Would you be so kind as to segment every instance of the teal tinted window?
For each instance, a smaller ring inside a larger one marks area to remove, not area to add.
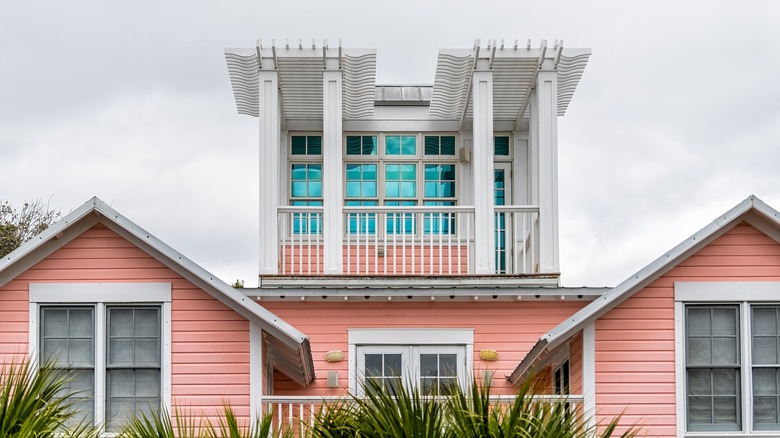
[[[296,198],[305,197],[318,198],[322,196],[322,164],[291,164],[291,197]]]
[[[425,164],[425,198],[444,198],[455,197],[455,165],[451,164]]]
[[[423,220],[423,229],[425,234],[453,234],[455,230],[455,213],[450,213],[442,212],[440,213],[425,213]],[[423,205],[430,206],[455,206],[455,201],[426,201]]]
[[[376,234],[376,213],[366,212],[362,213],[351,213],[347,214],[346,226],[349,234]],[[354,200],[345,200],[345,206],[377,206],[377,201]]]
[[[362,164],[352,163],[346,165],[346,197],[350,198],[373,197],[377,197],[377,164]]]
[[[402,155],[413,156],[417,154],[416,143],[416,136],[407,136],[391,135],[385,137],[386,143],[386,148],[385,153],[388,155]]]
[[[425,155],[442,155],[455,156],[455,136],[425,136]]]
[[[494,139],[494,155],[499,156],[509,156],[509,137],[505,136],[495,136]]]
[[[321,136],[292,136],[291,143],[291,155],[322,155],[322,140]]]
[[[377,155],[377,136],[373,135],[367,136],[346,136],[346,155],[354,155],[373,156]]]
[[[417,196],[416,185],[416,164],[385,164],[385,196],[388,198],[408,198]]]
[[[415,217],[414,213],[388,213],[386,216],[386,234],[416,234]],[[415,201],[387,201],[383,204],[387,206],[413,206],[418,203]]]

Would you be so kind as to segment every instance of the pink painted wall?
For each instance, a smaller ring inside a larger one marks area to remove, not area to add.
[[[748,224],[740,224],[713,242],[609,312],[596,322],[596,398],[597,410],[601,418],[623,414],[623,424],[639,422],[647,436],[672,437],[676,432],[674,341],[674,281],[780,281],[780,245]]]
[[[102,225],[97,225],[46,258],[0,289],[0,360],[6,359],[12,354],[26,351],[28,339],[27,325],[29,316],[28,298],[29,282],[170,282],[172,286],[172,400],[175,405],[192,406],[194,411],[202,411],[208,415],[227,400],[242,417],[249,414],[249,322],[161,263]]]
[[[345,275],[418,275],[422,274],[437,275],[464,275],[468,273],[468,246],[446,246],[447,236],[442,236],[445,246],[413,245],[393,245],[392,242],[386,245],[366,245],[343,245],[343,266]],[[323,273],[324,255],[324,247],[320,245],[305,246],[285,245],[281,250],[280,273],[290,275],[314,275]],[[385,256],[377,255],[378,250],[385,250]]]
[[[328,350],[343,350],[346,356],[348,349],[348,328],[474,328],[474,366],[476,374],[480,375],[483,370],[495,370],[494,385],[497,393],[512,393],[516,391],[504,377],[509,375],[541,335],[588,303],[581,301],[494,301],[487,297],[475,302],[450,302],[438,300],[434,302],[412,302],[395,299],[391,302],[361,302],[356,299],[346,302],[333,298],[334,302],[324,301],[262,301],[263,306],[300,330],[310,337],[315,368],[318,378],[310,388],[300,388],[276,372],[275,395],[332,395],[343,394],[348,386],[348,359],[338,363],[326,363],[323,357]],[[499,352],[499,361],[487,362],[479,360],[479,349],[492,348]],[[327,372],[332,370],[339,371],[340,389],[327,389]]]

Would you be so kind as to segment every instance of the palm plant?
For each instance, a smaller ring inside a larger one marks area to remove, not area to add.
[[[314,425],[310,430],[311,437],[322,438],[358,437],[375,438],[415,437],[420,438],[451,436],[445,427],[446,417],[444,407],[437,398],[423,395],[415,385],[409,385],[409,389],[403,388],[401,384],[385,385],[368,380],[364,385],[365,396],[352,396],[350,401],[333,404],[325,404],[315,417]]]
[[[288,438],[293,436],[292,431],[273,431],[273,415],[267,415],[261,419],[259,418],[250,424],[242,422],[229,405],[224,405],[215,424],[209,420],[197,417],[187,410],[175,409],[173,416],[165,409],[160,413],[143,414],[131,419],[120,434],[120,438],[264,438]]]
[[[0,365],[0,437],[36,437],[45,438],[57,436],[62,437],[95,437],[99,435],[99,429],[89,424],[81,423],[74,425],[68,424],[76,417],[77,413],[64,394],[63,390],[69,379],[68,375],[54,368],[50,362],[37,367],[29,358],[15,358]]]
[[[422,395],[415,385],[408,385],[406,390],[399,385],[379,385],[369,381],[364,384],[364,396],[353,395],[346,401],[324,404],[316,415],[308,434],[315,438],[365,437],[370,438],[410,437],[421,438],[433,437],[452,438],[507,438],[512,437],[535,438],[607,438],[614,435],[619,421],[619,416],[602,427],[590,426],[585,415],[573,409],[565,398],[546,398],[535,395],[538,388],[533,379],[529,379],[520,389],[516,395],[497,405],[490,395],[490,383],[481,384],[475,382],[465,391],[453,387],[448,395],[439,397]],[[627,438],[635,436],[638,431],[632,427],[620,436]]]

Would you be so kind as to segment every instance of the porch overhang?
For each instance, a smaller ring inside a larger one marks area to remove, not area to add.
[[[552,48],[548,48],[546,40],[542,40],[539,48],[532,48],[530,39],[525,46],[520,46],[516,40],[509,46],[495,40],[489,41],[487,47],[482,48],[478,39],[472,49],[442,49],[439,53],[429,112],[432,118],[458,120],[463,128],[470,126],[466,122],[473,119],[473,105],[471,93],[472,74],[478,67],[478,61],[482,60],[493,73],[493,117],[496,124],[515,130],[529,117],[529,106],[531,94],[535,87],[537,73],[541,70],[555,70],[558,74],[558,116],[564,116],[591,54],[590,49],[563,48],[563,41],[556,41]]]
[[[304,45],[302,41],[295,45],[286,44],[277,46],[274,40],[270,46],[264,46],[260,40],[255,48],[226,48],[224,52],[233,89],[238,113],[258,117],[261,111],[258,98],[260,71],[272,71],[278,74],[283,129],[289,124],[319,122],[320,130],[323,118],[323,71],[328,70],[340,70],[343,74],[343,113],[345,119],[359,119],[372,117],[374,109],[376,66],[376,51],[372,49],[343,49],[340,44],[336,47],[329,46],[327,40],[318,48],[313,40],[311,45]]]

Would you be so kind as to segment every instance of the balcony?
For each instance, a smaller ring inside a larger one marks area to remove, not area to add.
[[[464,276],[476,274],[475,263],[475,208],[470,206],[346,206],[342,208],[343,224],[340,239],[342,243],[342,275],[351,276]],[[326,253],[325,246],[323,207],[303,206],[278,207],[279,274],[289,276],[315,276],[326,275],[325,268]],[[539,210],[538,206],[494,206],[494,232],[492,238],[494,274],[526,275],[539,273],[538,228]]]
[[[307,430],[314,425],[315,417],[319,411],[329,404],[349,402],[353,399],[347,397],[333,396],[322,396],[318,397],[306,396],[266,396],[262,400],[262,415],[273,415],[272,431],[292,431],[295,436],[303,437],[308,435]],[[568,403],[570,411],[582,416],[583,395],[562,396],[558,395],[535,395],[534,400],[540,402],[555,402],[564,401]],[[514,399],[514,395],[490,396],[491,403],[494,409],[506,409]]]

